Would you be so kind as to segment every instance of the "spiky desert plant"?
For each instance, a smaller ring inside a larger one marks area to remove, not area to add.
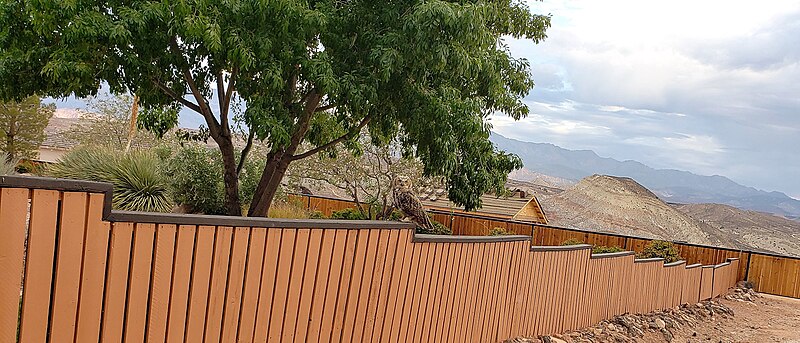
[[[75,179],[110,182],[113,175],[111,173],[118,161],[121,153],[116,153],[104,148],[96,147],[81,147],[71,151],[59,159],[57,163],[48,166],[45,171],[46,175],[59,178]]]
[[[16,174],[15,169],[15,163],[11,162],[8,161],[8,154],[4,153],[0,153],[0,175],[12,175]]]
[[[168,183],[160,167],[160,161],[155,154],[148,152],[135,152],[125,153],[105,148],[93,147],[86,147],[77,149],[67,154],[55,164],[49,167],[46,172],[49,176],[65,178],[107,182],[114,184],[112,203],[115,209],[135,211],[158,212],[169,212],[172,207],[172,201],[168,193]]]
[[[118,160],[112,171],[113,177],[110,181],[114,184],[113,201],[116,208],[123,210],[155,212],[169,212],[173,205],[168,193],[168,182],[160,170],[160,161],[154,154],[143,152],[134,152],[125,155]]]

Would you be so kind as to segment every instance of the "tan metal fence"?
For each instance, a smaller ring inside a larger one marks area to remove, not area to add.
[[[109,210],[109,185],[84,182],[0,176],[0,342],[30,342],[396,342],[477,342],[498,341],[516,336],[545,334],[583,327],[624,312],[645,312],[706,298],[705,289],[717,294],[736,283],[736,261],[701,269],[711,271],[710,278],[700,277],[700,268],[678,264],[664,265],[662,260],[635,260],[631,252],[590,256],[590,246],[531,247],[530,236],[471,237],[414,235],[411,225],[393,222],[359,221],[295,220],[121,212]]]

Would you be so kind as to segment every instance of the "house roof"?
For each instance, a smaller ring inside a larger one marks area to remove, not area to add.
[[[71,126],[79,123],[81,119],[75,118],[67,118],[57,117],[53,116],[44,130],[46,137],[40,146],[42,147],[60,150],[67,150],[74,147],[79,143],[72,140],[67,139],[64,134]]]
[[[511,219],[541,224],[547,224],[547,218],[537,198],[531,194],[517,189],[511,192],[511,196],[500,196],[486,194],[481,197],[482,203],[482,208],[468,213],[448,200],[446,190],[439,188],[423,188],[414,190],[426,208],[487,216],[506,219]],[[306,185],[311,189],[313,195],[352,201],[352,197],[342,190],[325,184]],[[303,193],[298,189],[296,189],[297,193]]]
[[[486,194],[481,197],[482,203],[482,208],[472,212],[476,214],[487,215],[499,217],[545,224],[547,223],[546,217],[536,197],[530,194],[523,192],[515,191],[509,196],[498,196],[490,194]],[[463,208],[457,206],[448,199],[446,191],[442,189],[426,189],[418,193],[422,202],[425,207],[431,208],[464,212]]]

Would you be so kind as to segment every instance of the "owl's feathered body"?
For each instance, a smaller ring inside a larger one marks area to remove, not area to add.
[[[430,219],[425,211],[421,202],[413,192],[410,181],[397,178],[393,182],[393,203],[394,207],[400,210],[413,222],[418,226],[428,230],[433,230],[434,227]]]

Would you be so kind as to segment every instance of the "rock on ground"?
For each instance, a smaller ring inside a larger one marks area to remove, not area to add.
[[[674,308],[643,314],[624,314],[601,322],[591,327],[550,336],[530,337],[521,337],[506,341],[522,343],[603,342],[715,342],[723,343],[732,342],[800,342],[800,300],[773,296],[763,296],[741,285],[723,296],[695,304],[687,304]]]

